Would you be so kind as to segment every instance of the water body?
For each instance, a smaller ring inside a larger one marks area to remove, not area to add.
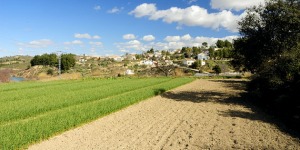
[[[12,77],[11,76],[10,81],[15,82],[20,82],[25,80],[25,78],[21,77]]]

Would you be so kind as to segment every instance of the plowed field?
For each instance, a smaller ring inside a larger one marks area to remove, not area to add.
[[[256,108],[247,103],[241,95],[244,92],[243,87],[245,81],[239,80],[198,80],[167,92],[159,96],[154,97],[131,106],[90,123],[56,136],[50,139],[32,146],[28,149],[123,149],[223,149],[300,149],[300,144],[299,139],[292,137],[281,130],[284,127],[275,125],[273,119]]]

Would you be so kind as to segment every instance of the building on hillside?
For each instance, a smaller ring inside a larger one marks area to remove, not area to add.
[[[166,65],[173,65],[174,64],[172,60],[165,60],[164,63],[165,61]]]
[[[200,53],[197,55],[197,59],[200,60],[208,60],[209,58],[209,57],[207,53]]]
[[[120,56],[115,56],[117,55],[113,56],[110,56],[110,58],[117,62],[120,62],[124,60],[124,58]]]
[[[182,64],[186,66],[191,66],[195,61],[195,59],[185,58],[187,59],[183,59],[182,62]]]
[[[127,60],[136,60],[136,58],[135,54],[128,54],[130,55],[126,55],[125,58]]]
[[[160,52],[155,52],[154,55],[154,57],[159,58],[163,57],[162,56],[162,53]]]
[[[126,75],[133,75],[134,73],[134,71],[129,69],[128,68],[125,72]]]
[[[144,65],[151,66],[154,64],[152,60],[142,60],[144,61],[140,61],[140,65]]]

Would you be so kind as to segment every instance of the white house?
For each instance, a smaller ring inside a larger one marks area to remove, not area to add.
[[[133,75],[134,73],[134,71],[129,69],[127,69],[125,73],[127,75]]]
[[[200,60],[208,60],[209,56],[205,53],[200,53],[197,55],[197,59]]]
[[[127,60],[136,60],[136,58],[135,54],[130,54],[125,56]]]
[[[152,60],[144,60],[139,63],[142,65],[152,66],[154,64]]]
[[[191,59],[187,58],[185,59],[184,60],[183,58],[182,63],[187,66],[191,66],[195,61],[195,59]]]
[[[120,56],[115,56],[117,57],[113,57],[114,60],[118,62],[120,62],[124,60],[124,58]]]
[[[117,62],[120,62],[124,60],[124,57],[116,55],[112,55],[112,56],[107,57],[111,59],[112,59]]]
[[[154,55],[154,57],[158,58],[162,57],[162,56],[161,52],[155,52]]]

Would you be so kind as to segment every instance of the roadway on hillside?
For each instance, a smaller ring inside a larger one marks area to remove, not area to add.
[[[244,91],[242,86],[245,81],[239,80],[197,80],[189,84],[185,85],[163,94],[163,95],[154,97],[139,103],[80,127],[69,131],[32,146],[28,149],[44,149],[61,149],[65,150],[70,149],[142,149],[242,149],[300,149],[300,141],[283,132],[284,127],[280,123],[274,124],[274,120],[270,117],[251,105],[243,101],[244,98],[240,96]]]

